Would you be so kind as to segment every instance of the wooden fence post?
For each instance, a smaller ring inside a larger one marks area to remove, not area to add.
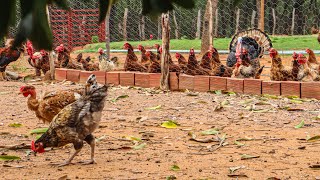
[[[213,46],[213,4],[212,0],[209,0],[209,45],[212,46]]]
[[[169,67],[168,63],[169,59],[169,53],[170,35],[169,12],[162,14],[161,22],[162,26],[162,48],[163,50],[161,58],[161,77],[160,88],[165,91],[169,90]]]
[[[252,12],[251,23],[251,28],[254,28],[255,26],[255,18],[257,13],[254,9]]]
[[[265,0],[261,0],[261,2],[260,7],[261,5],[260,10],[260,20],[259,29],[263,31],[264,31],[264,27],[265,23],[264,24],[265,10]]]
[[[272,35],[275,35],[276,27],[276,15],[275,10],[276,9],[272,8],[273,22],[273,28]]]
[[[140,26],[140,38],[143,42],[144,41],[146,40],[145,31],[145,16],[142,15],[141,17]]]
[[[54,80],[55,78],[55,65],[53,56],[53,52],[52,49],[49,53],[49,60],[50,72],[50,76],[51,80]],[[48,20],[48,22],[51,29],[50,16],[48,5],[46,7],[46,12]]]
[[[124,41],[127,41],[127,26],[128,12],[128,8],[125,8],[123,22],[123,37]]]
[[[196,39],[200,39],[201,29],[201,9],[198,10],[197,22],[197,26]]]
[[[240,21],[239,23],[240,19],[240,10],[241,9],[237,8],[236,13],[236,33],[240,32],[239,31],[239,25]]]
[[[105,34],[106,52],[107,59],[110,59],[110,16],[111,10],[109,10],[106,15],[105,24]],[[108,62],[103,62],[106,63]]]
[[[174,9],[172,12],[174,24],[175,24],[175,37],[176,39],[180,39],[179,32],[179,28],[176,18]]]
[[[219,16],[218,18],[219,14],[219,10],[220,9],[216,8],[215,15],[215,34],[214,32],[215,37],[218,37],[218,33],[219,21]]]

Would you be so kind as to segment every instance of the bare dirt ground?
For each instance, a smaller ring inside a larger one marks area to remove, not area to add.
[[[244,95],[238,96],[224,94],[220,95],[207,93],[191,94],[180,92],[163,93],[155,90],[123,87],[111,87],[99,129],[93,134],[97,137],[96,159],[97,164],[89,165],[81,165],[79,161],[89,159],[90,155],[89,145],[85,145],[82,151],[74,160],[74,164],[64,167],[57,167],[49,164],[66,160],[73,150],[72,145],[61,148],[57,148],[36,156],[26,154],[27,149],[19,150],[9,150],[5,148],[0,148],[0,155],[13,155],[21,157],[21,160],[7,161],[1,161],[0,179],[144,179],[164,179],[169,176],[181,179],[223,179],[245,177],[252,179],[266,179],[272,177],[282,179],[319,179],[319,170],[313,169],[308,166],[320,164],[319,141],[309,142],[305,139],[319,134],[320,121],[314,119],[319,113],[319,101],[297,100],[290,100],[286,98],[274,99],[270,98]],[[30,131],[36,128],[48,127],[36,118],[35,114],[27,109],[26,98],[17,94],[20,86],[26,84],[21,82],[0,82],[0,101],[2,105],[0,109],[0,145],[10,146],[24,143],[29,144],[37,135],[30,135]],[[59,83],[45,84],[41,82],[36,82],[32,84],[37,88],[38,94],[45,90],[50,90],[74,88],[81,86],[68,83]],[[163,122],[170,120],[176,121],[180,126],[173,129],[168,129],[160,126]],[[213,128],[219,131],[219,135],[201,135],[201,132]],[[192,134],[197,135],[196,140],[215,141],[207,143],[190,140]],[[111,101],[122,94],[130,96],[114,102]],[[305,125],[300,129],[293,128],[305,119]],[[258,157],[242,160],[241,157],[245,154]],[[23,127],[8,127],[13,123],[21,123]],[[171,168],[175,164],[181,169],[174,172]],[[147,110],[146,108],[160,106],[157,110]],[[232,174],[230,168],[236,169]],[[130,147],[137,146],[137,150]]]

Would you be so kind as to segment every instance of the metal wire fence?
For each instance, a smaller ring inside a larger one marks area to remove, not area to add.
[[[50,13],[55,41],[56,44],[63,43],[70,44],[70,46],[80,46],[89,43],[99,41],[104,41],[105,35],[105,25],[98,25],[98,1],[94,0],[89,0],[85,1],[79,0],[68,0],[72,9],[71,13],[66,11],[56,9],[54,5],[50,7]],[[310,34],[311,27],[318,28],[320,25],[320,0],[265,0],[264,29],[268,34],[277,35],[303,35]],[[141,16],[142,1],[136,0],[121,0],[111,9],[110,22],[110,41],[125,41],[129,40],[136,41],[140,41],[150,39],[159,39],[161,36],[161,25],[159,19],[152,20],[148,17]],[[258,26],[260,19],[261,0],[250,0],[242,1],[239,5],[234,5],[232,0],[211,0],[214,7],[213,17],[214,37],[230,37],[234,34],[239,31]],[[206,0],[197,0],[194,9],[188,10],[176,7],[175,11],[170,12],[171,19],[170,23],[172,39],[201,39],[204,25],[204,18],[208,1]],[[13,37],[17,29],[17,24],[10,28],[9,37]],[[20,9],[18,4],[18,11],[17,15],[20,16]]]

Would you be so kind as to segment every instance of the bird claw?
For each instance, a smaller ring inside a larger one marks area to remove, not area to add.
[[[60,167],[66,166],[73,163],[68,162],[67,160],[66,162],[60,163],[51,163],[49,164],[55,166]]]
[[[80,163],[83,165],[96,164],[95,160],[90,160],[86,161],[81,161]]]

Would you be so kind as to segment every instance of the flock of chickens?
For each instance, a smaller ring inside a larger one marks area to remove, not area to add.
[[[271,41],[267,35],[259,30],[252,29],[235,36],[230,46],[230,53],[227,59],[226,65],[222,64],[217,49],[211,46],[207,52],[202,57],[200,61],[197,60],[195,54],[194,49],[190,49],[188,60],[181,53],[176,53],[177,65],[172,59],[170,55],[168,60],[169,70],[171,72],[181,73],[194,76],[195,75],[202,75],[226,77],[260,79],[261,73],[263,72],[264,66],[260,66],[260,59],[268,49],[272,62],[270,74],[270,79],[274,81],[320,81],[320,63],[318,62],[314,53],[311,49],[307,49],[308,58],[301,53],[300,54],[294,53],[291,66],[284,66],[282,60],[277,51],[272,46]],[[152,73],[161,73],[161,60],[162,49],[158,43],[153,46],[157,49],[157,54],[147,50],[141,45],[137,46],[141,53],[141,60],[139,61],[137,56],[134,52],[134,48],[128,43],[124,43],[124,49],[127,49],[127,54],[124,66],[125,71],[136,71]],[[320,44],[320,38],[318,38],[319,42]]]

